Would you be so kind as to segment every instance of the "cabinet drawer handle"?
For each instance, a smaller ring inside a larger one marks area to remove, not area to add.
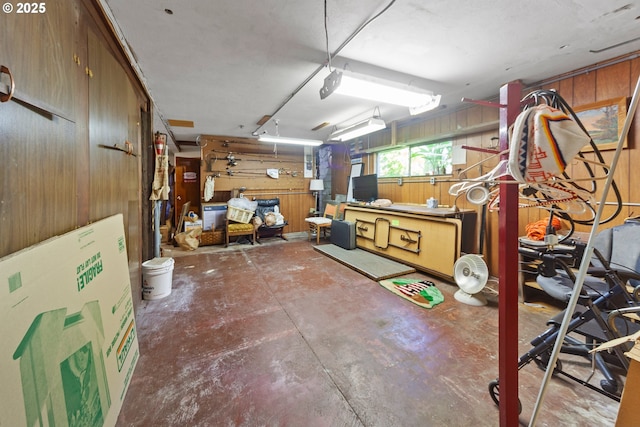
[[[401,235],[400,238],[401,241],[411,243],[418,243],[418,240],[414,239],[409,236]]]
[[[9,77],[9,92],[8,94],[4,94],[0,93],[0,102],[8,102],[12,97],[14,93],[15,87],[15,85],[12,74],[9,69],[9,68],[3,65],[0,65],[0,74],[3,73],[7,74]]]
[[[368,231],[368,227],[364,226],[358,226],[358,228],[357,226],[358,230],[364,231]]]

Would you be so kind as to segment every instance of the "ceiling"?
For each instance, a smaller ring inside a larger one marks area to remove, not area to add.
[[[99,0],[112,20],[155,104],[156,114],[154,131],[169,133],[172,149],[182,151],[198,148],[199,135],[221,135],[238,138],[252,138],[264,132],[275,135],[327,140],[330,131],[373,115],[376,108],[387,123],[409,119],[408,109],[334,94],[321,101],[319,91],[331,69],[345,69],[427,89],[442,95],[441,109],[456,109],[463,98],[488,99],[495,97],[501,84],[520,79],[526,85],[629,53],[640,49],[640,0],[541,0],[535,1],[489,0],[474,2],[466,0],[259,0]],[[167,125],[172,120],[193,122],[193,127]],[[257,124],[265,115],[278,120],[278,129],[272,120]],[[322,123],[329,124],[314,131]]]

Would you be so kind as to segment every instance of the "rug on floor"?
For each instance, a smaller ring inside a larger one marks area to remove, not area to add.
[[[415,304],[424,308],[431,308],[444,301],[444,297],[433,282],[421,279],[400,278],[402,279],[385,279],[378,282],[381,286],[399,296]]]
[[[417,271],[413,268],[397,262],[360,249],[356,249],[348,250],[332,244],[314,246],[314,249],[376,281],[399,276]]]

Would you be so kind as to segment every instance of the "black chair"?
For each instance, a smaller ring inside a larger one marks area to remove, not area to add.
[[[629,364],[622,348],[614,348],[612,353],[603,352],[595,353],[590,351],[600,344],[638,331],[638,324],[625,318],[623,314],[640,312],[638,297],[640,293],[640,243],[640,223],[631,220],[622,225],[603,230],[594,239],[594,253],[575,309],[571,317],[560,353],[582,357],[593,366],[592,376],[597,368],[603,378],[598,386],[590,383],[591,376],[586,379],[580,378],[564,369],[559,358],[552,373],[575,381],[588,388],[615,400],[620,401],[621,385],[617,373],[626,374]],[[576,279],[574,266],[578,266],[584,253],[584,242],[571,241],[570,245],[576,246],[573,254],[565,249],[555,252],[553,248],[519,248],[520,253],[530,258],[540,259],[536,281],[547,294],[564,303],[570,301]],[[518,370],[532,362],[542,369],[546,369],[565,316],[566,309],[547,322],[547,329],[531,341],[532,348],[518,359]],[[499,403],[499,383],[496,379],[489,384],[489,391],[495,403]]]
[[[282,224],[267,225],[267,214],[272,213],[279,209],[280,202],[279,198],[272,198],[270,199],[256,199],[257,205],[255,216],[259,218],[262,222],[256,231],[256,240],[259,244],[261,239],[271,237],[279,237],[285,240],[287,240],[283,233],[284,227],[289,223],[285,220]]]

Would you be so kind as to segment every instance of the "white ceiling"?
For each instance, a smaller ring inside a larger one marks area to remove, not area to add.
[[[183,149],[202,134],[250,137],[262,132],[277,133],[273,120],[261,126],[256,123],[266,114],[278,119],[280,136],[326,139],[333,126],[340,127],[371,115],[377,106],[385,122],[409,118],[406,108],[358,100],[334,94],[321,101],[319,91],[329,71],[327,57],[348,42],[331,61],[332,69],[347,69],[421,87],[441,94],[444,108],[453,109],[460,104],[461,98],[486,99],[494,97],[502,84],[519,78],[526,85],[640,49],[640,0],[483,0],[395,0],[101,0],[132,53],[159,114],[154,130],[168,131]],[[168,119],[194,121],[195,127],[161,127]],[[323,122],[330,125],[316,131],[311,130]],[[359,27],[379,15],[358,32]],[[328,45],[325,31],[325,2]]]

